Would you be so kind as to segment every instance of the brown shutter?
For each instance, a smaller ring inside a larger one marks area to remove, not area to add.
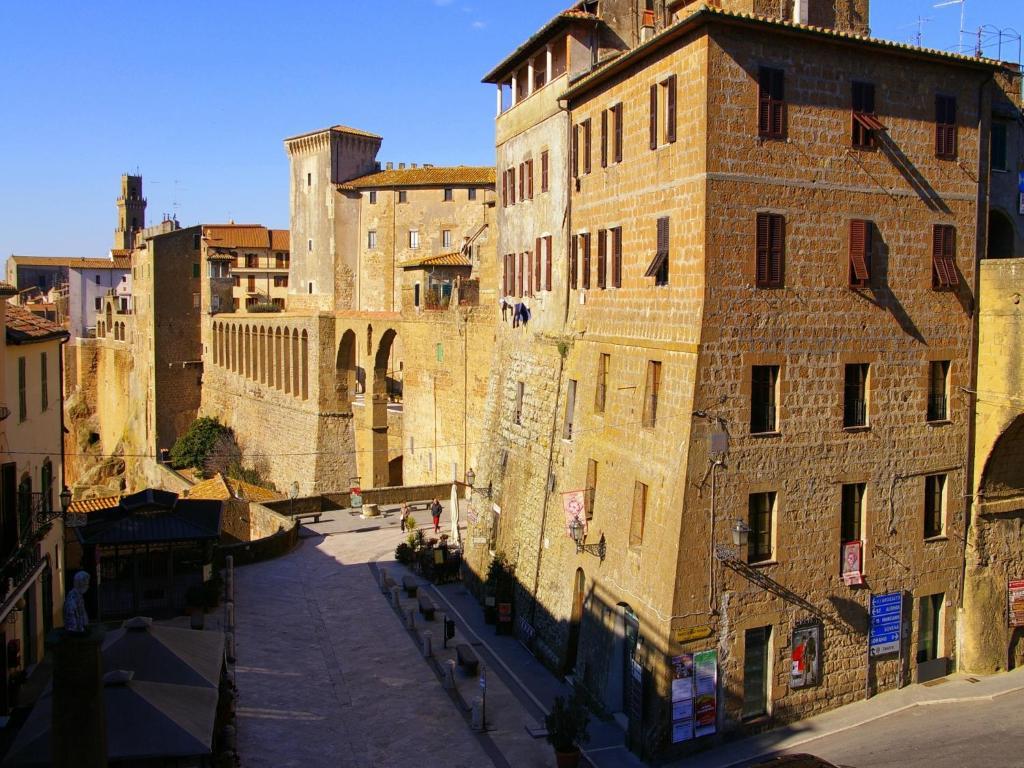
[[[516,204],[516,187],[515,168],[513,167],[508,170],[509,176],[509,197],[511,206]]]
[[[591,281],[591,267],[590,236],[589,232],[581,235],[583,248],[582,265],[583,274],[582,275],[582,287],[589,290]]]
[[[780,138],[784,136],[785,130],[785,106],[784,83],[784,72],[781,70],[773,70],[771,84],[771,130],[773,135]]]
[[[601,115],[601,131],[600,144],[601,166],[603,168],[607,167],[608,163],[608,110],[602,110]]]
[[[850,272],[849,279],[851,287],[864,287],[870,282],[870,267],[869,258],[871,231],[871,223],[864,220],[851,220],[849,240]]]
[[[649,145],[652,150],[657,149],[658,145],[658,84],[653,84],[650,89],[650,111],[649,134]]]
[[[592,139],[591,122],[589,118],[583,122],[584,130],[584,173],[588,175],[591,171],[591,161]]]
[[[617,288],[621,287],[622,255],[622,231],[620,226],[612,230],[612,286]]]
[[[549,183],[549,155],[548,151],[544,151],[541,156],[541,191],[544,192],[548,191]]]
[[[526,172],[525,163],[520,163],[519,168],[519,197],[520,201],[525,201],[527,196],[526,196],[525,192]]]
[[[597,262],[597,287],[604,290],[607,286],[607,231],[603,229],[598,231]]]
[[[770,215],[766,213],[758,213],[756,228],[756,285],[761,286],[767,285],[769,280],[769,244],[771,227],[770,222]]]
[[[545,274],[545,290],[550,291],[552,290],[552,263],[553,259],[552,248],[552,236],[549,235],[544,238],[545,244],[546,267]]]
[[[502,204],[505,208],[508,204],[508,174],[507,170],[502,173]]]
[[[534,163],[533,159],[527,160],[528,182],[528,197],[532,200],[534,196]]]
[[[579,240],[578,235],[572,235],[571,248],[569,267],[569,287],[573,290],[577,289],[577,275]]]
[[[540,292],[542,288],[542,239],[537,237],[535,245],[535,260],[534,283],[534,292]]]
[[[772,228],[770,246],[770,255],[769,278],[771,286],[782,286],[783,278],[785,251],[785,218],[780,215],[772,215],[771,220]]]
[[[671,143],[676,141],[676,85],[677,79],[674,74],[667,79],[667,93],[666,138],[667,142]]]
[[[933,230],[933,287],[952,287],[960,284],[955,264],[956,238],[956,231],[954,227],[949,225],[934,225]]]
[[[524,260],[525,254],[520,252],[518,261],[519,261],[517,293],[518,297],[523,297],[524,293],[524,279],[525,267]]]
[[[614,162],[618,163],[622,162],[623,150],[623,105],[620,103],[614,107],[614,116],[615,120],[614,133]]]
[[[771,79],[771,70],[766,68],[760,68],[759,73],[758,118],[758,131],[760,136],[770,136],[772,131],[771,110],[771,93],[770,89]]]
[[[572,134],[572,145],[571,149],[572,157],[572,172],[573,178],[579,178],[579,125],[573,127]]]
[[[503,289],[502,296],[507,295],[508,279],[508,257],[506,253],[503,260]]]

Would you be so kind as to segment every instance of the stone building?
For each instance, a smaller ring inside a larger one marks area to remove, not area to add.
[[[6,663],[0,677],[0,714],[7,715],[14,703],[18,686],[44,655],[44,635],[61,623],[65,576],[63,539],[64,527],[59,515],[63,473],[61,393],[61,348],[68,337],[66,329],[3,300],[0,304],[4,358],[0,371],[0,383],[5,403],[0,414],[0,603],[0,645],[4,650]],[[8,284],[0,284],[0,296],[6,299],[17,292]]]
[[[203,260],[206,265],[208,296],[203,297],[204,314],[245,311],[258,307],[266,309],[270,307],[284,308],[288,285],[289,253],[289,234],[287,230],[274,230],[258,225],[205,225],[203,231]]]
[[[510,558],[515,570],[517,630],[551,666],[568,672],[625,728],[629,745],[647,756],[700,748],[704,736],[772,727],[884,690],[944,673],[958,656],[956,631],[969,496],[973,358],[978,259],[985,255],[992,107],[1003,65],[867,38],[867,2],[738,3],[620,3],[580,3],[551,21],[484,78],[497,86],[498,240],[504,293],[531,307],[529,326],[501,326],[484,419],[494,442],[480,457],[468,559],[481,578],[496,551]],[[870,597],[896,592],[907,640],[867,660]],[[673,720],[673,680],[690,674],[698,658],[695,719]],[[570,538],[569,518],[578,508],[581,546]]]
[[[203,414],[216,416],[233,428],[248,460],[260,465],[280,489],[298,481],[302,494],[342,490],[357,482],[368,487],[448,480],[454,465],[464,472],[474,461],[479,425],[470,418],[486,391],[496,309],[493,224],[494,172],[489,168],[379,165],[376,160],[382,138],[364,131],[336,126],[284,140],[291,164],[291,248],[285,313],[256,316],[217,315],[211,319],[211,343],[204,348]]]

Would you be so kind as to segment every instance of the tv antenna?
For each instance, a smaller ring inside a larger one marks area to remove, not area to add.
[[[941,8],[956,5],[960,5],[961,10],[960,17],[960,22],[958,43],[957,52],[962,54],[964,53],[963,38],[965,30],[965,16],[966,0],[945,0],[947,1],[933,5],[933,8]]]
[[[915,34],[915,45],[918,47],[922,47],[923,43],[923,29],[925,24],[933,20],[933,17],[926,17],[918,16],[916,24],[917,30]]]

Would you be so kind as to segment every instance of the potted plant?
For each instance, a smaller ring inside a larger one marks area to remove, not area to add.
[[[555,699],[550,712],[545,718],[545,724],[547,731],[546,739],[555,749],[556,763],[559,768],[574,768],[579,765],[581,755],[580,746],[590,741],[587,731],[589,715],[578,693],[574,690],[568,699],[560,696]]]

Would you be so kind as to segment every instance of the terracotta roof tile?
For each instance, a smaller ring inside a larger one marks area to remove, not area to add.
[[[62,267],[85,269],[112,269],[117,268],[112,258],[47,257],[10,255],[9,259],[19,266]]]
[[[530,52],[561,25],[575,21],[591,21],[597,24],[603,24],[602,20],[596,15],[574,7],[557,14],[514,51],[497,65],[481,80],[485,83],[495,83],[522,63]]]
[[[6,282],[0,282],[0,296],[13,296],[18,294],[18,290],[16,286],[14,286]]]
[[[493,185],[495,181],[495,169],[491,167],[464,166],[436,167],[427,167],[386,170],[353,179],[339,186],[344,189],[356,189],[390,187],[436,186],[451,185],[472,185],[476,186]]]
[[[286,250],[289,234],[289,230],[269,230],[262,225],[236,224],[226,225],[203,225],[203,236],[208,246],[219,248],[252,248]],[[285,245],[281,246],[282,238]]]
[[[472,263],[462,252],[453,252],[451,253],[429,256],[414,260],[405,262],[400,265],[403,268],[408,268],[432,266],[447,266],[472,267]]]
[[[232,478],[226,478],[219,473],[213,477],[193,485],[189,490],[188,499],[227,500],[234,498],[257,502],[283,500],[283,495],[275,491]]]
[[[270,230],[271,245],[271,249],[277,251],[290,251],[290,230],[275,230]]]
[[[341,125],[336,125],[328,128],[320,129],[288,137],[283,141],[290,141],[314,135],[328,131],[377,139],[382,139],[381,136],[363,130]]]
[[[77,500],[71,502],[68,509],[69,513],[85,514],[106,509],[116,508],[120,503],[121,495],[111,496]]]
[[[8,343],[29,343],[54,338],[67,337],[68,333],[63,327],[32,312],[21,306],[10,304],[6,305],[6,335]]]

